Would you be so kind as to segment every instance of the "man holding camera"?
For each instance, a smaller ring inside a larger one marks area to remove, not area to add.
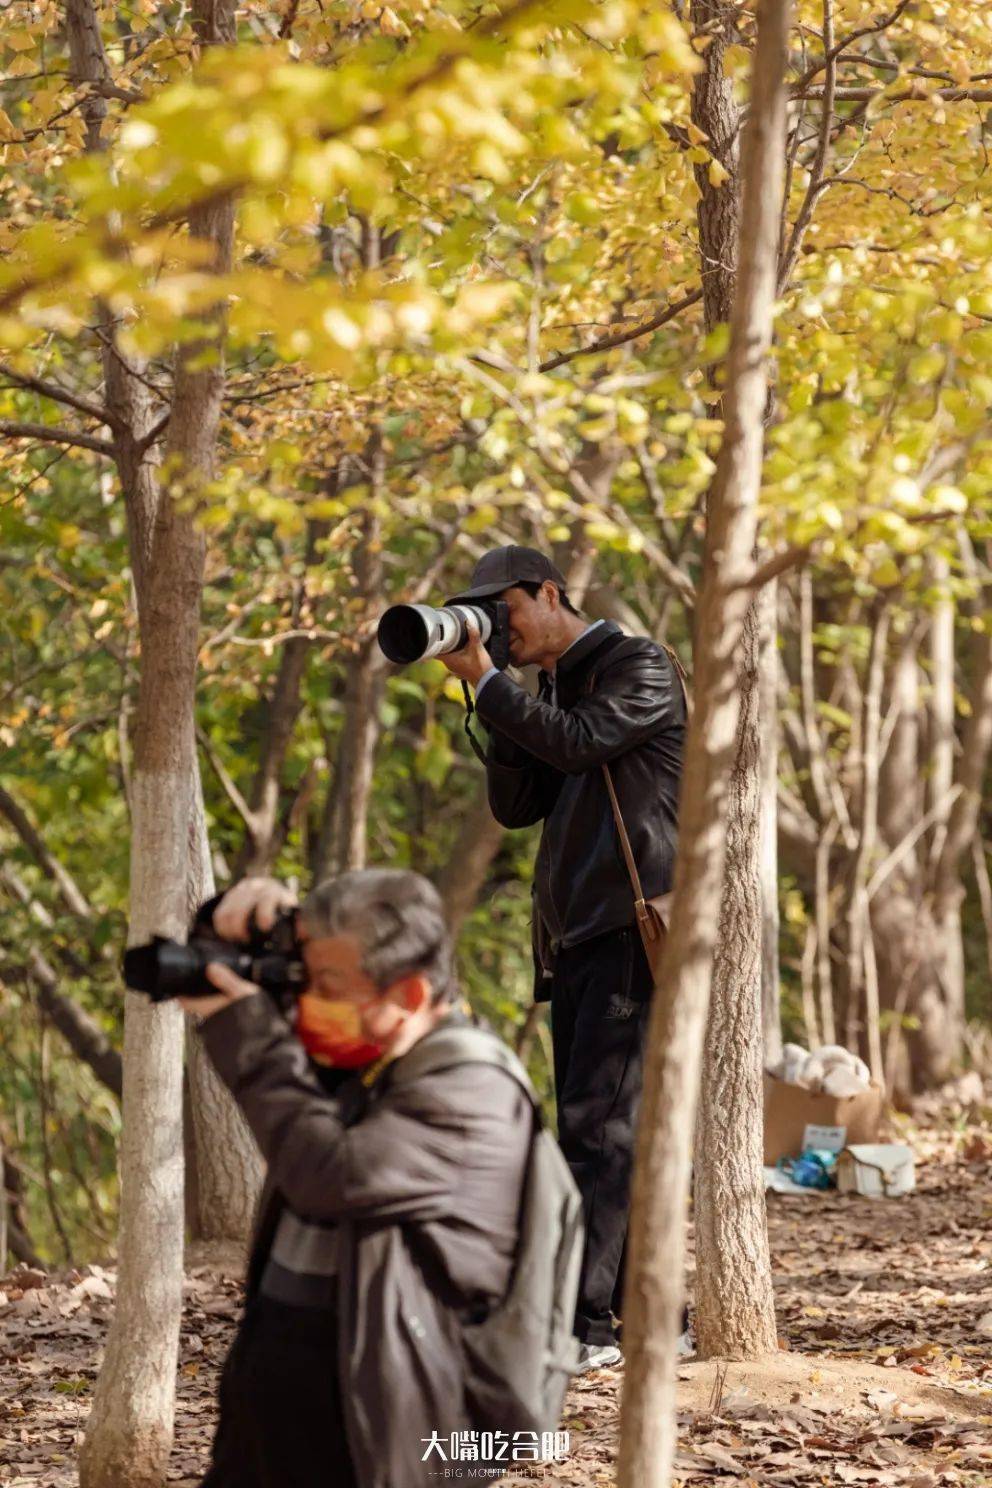
[[[428,1064],[423,1051],[454,1026],[471,1024],[456,988],[442,906],[434,886],[413,872],[381,869],[347,873],[314,889],[295,918],[308,980],[290,1026],[268,994],[216,961],[207,970],[217,995],[182,998],[217,1070],[241,1107],[268,1165],[248,1267],[246,1311],[221,1377],[219,1422],[204,1488],[414,1488],[437,1479],[422,1443],[467,1427],[459,1319],[497,1305],[508,1287],[517,1245],[522,1186],[534,1129],[533,1107],[523,1087],[499,1063]],[[251,930],[269,931],[278,913],[295,910],[293,895],[271,879],[245,880],[201,911],[200,925],[226,941],[249,941]]]
[[[513,545],[486,553],[477,565],[469,588],[449,604],[505,602],[511,663],[540,667],[537,698],[496,667],[476,631],[462,649],[441,656],[449,671],[475,688],[475,709],[490,733],[486,764],[490,806],[497,820],[510,829],[545,823],[535,866],[534,899],[536,1001],[550,1000],[559,1140],[583,1199],[587,1239],[575,1323],[585,1369],[617,1364],[630,1181],[652,976],[635,921],[634,898],[602,767],[607,764],[646,898],[662,895],[672,887],[677,833],[677,810],[687,712],[684,689],[671,656],[648,638],[628,637],[611,621],[588,624],[569,602],[562,573],[540,551]]]

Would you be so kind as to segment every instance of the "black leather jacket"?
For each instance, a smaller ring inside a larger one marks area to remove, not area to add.
[[[490,732],[487,766],[489,800],[494,816],[504,827],[517,828],[545,820],[535,871],[536,908],[552,941],[566,947],[634,922],[633,896],[601,768],[608,762],[646,897],[654,897],[671,889],[677,840],[677,810],[687,716],[680,679],[666,651],[647,638],[625,637],[618,626],[609,621],[582,636],[560,661],[555,678],[542,672],[536,700],[503,673],[490,678],[477,700],[477,713]]]

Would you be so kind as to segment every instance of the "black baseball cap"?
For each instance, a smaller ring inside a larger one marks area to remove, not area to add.
[[[542,553],[533,548],[517,545],[507,545],[486,553],[476,564],[469,589],[451,597],[446,603],[463,603],[492,597],[521,582],[542,583],[550,579],[563,591],[567,583],[559,569]]]

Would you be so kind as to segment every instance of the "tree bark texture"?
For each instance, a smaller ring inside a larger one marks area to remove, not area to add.
[[[775,1064],[782,1056],[779,956],[778,789],[779,763],[778,678],[778,583],[773,580],[762,590],[758,600],[759,635],[760,639],[758,712],[760,736],[760,865],[762,940],[761,949],[761,990],[763,1055],[765,1065]]]
[[[372,790],[375,755],[381,731],[379,709],[385,685],[387,665],[375,639],[372,622],[381,602],[383,582],[380,524],[373,506],[362,514],[362,528],[355,559],[355,576],[359,602],[355,615],[355,650],[346,663],[344,717],[333,778],[326,801],[313,877],[318,881],[329,874],[366,867],[368,851],[368,813]],[[375,435],[369,442],[369,457],[373,470],[373,498],[380,492],[382,477],[382,449]]]
[[[709,1027],[703,1050],[702,1099],[696,1131],[695,1177],[698,1343],[701,1354],[740,1358],[764,1354],[776,1341],[761,1168],[763,1087],[761,1078],[763,909],[762,894],[760,647],[757,599],[746,616],[738,666],[739,708],[736,753],[727,800],[726,868],[712,981]],[[741,190],[739,164],[740,112],[725,65],[725,47],[736,39],[736,7],[704,0],[693,7],[694,32],[712,38],[693,86],[692,117],[709,139],[709,148],[730,174],[722,184],[713,183],[708,168],[696,167],[700,195],[697,211],[706,328],[729,320],[737,261]]]
[[[763,1180],[763,1063],[761,935],[762,887],[759,858],[754,849],[760,835],[761,780],[759,702],[760,637],[756,605],[749,606],[742,633],[737,672],[740,703],[735,756],[729,780],[726,819],[726,863],[708,1018],[703,1050],[693,1174],[696,1247],[696,1338],[699,1357],[757,1358],[777,1347]]]
[[[130,556],[137,600],[141,659],[131,790],[132,823],[130,944],[140,943],[156,933],[184,939],[191,900],[201,897],[209,883],[200,801],[193,712],[204,557],[204,543],[190,513],[160,481],[146,435],[155,418],[151,392],[114,344],[114,328],[109,319],[102,332],[108,402],[119,419],[114,445],[127,509]],[[125,994],[123,1132],[119,1156],[121,1191],[117,1301],[80,1457],[80,1488],[158,1488],[164,1478],[171,1449],[183,1262],[182,1013],[174,1003],[156,1007],[136,993]],[[189,487],[211,470],[223,391],[222,315],[204,342],[182,347],[177,355],[167,447],[171,476]],[[110,78],[95,11],[89,0],[68,0],[73,77],[79,82]],[[230,262],[234,207],[220,200],[192,214],[190,232],[213,241],[218,271]],[[199,37],[207,42],[234,38],[233,5],[196,0],[192,10]],[[94,115],[87,119],[93,149],[100,145],[94,103]]]
[[[714,959],[726,850],[726,803],[738,722],[737,652],[748,603],[747,581],[752,571],[767,389],[767,355],[771,339],[784,159],[785,98],[783,86],[790,8],[786,0],[763,0],[759,16],[745,152],[740,265],[731,320],[724,435],[709,496],[702,582],[697,608],[693,714],[686,749],[672,924],[650,1026],[633,1187],[629,1263],[624,1304],[626,1363],[617,1474],[618,1488],[668,1488],[674,1451],[674,1344],[680,1325],[685,1238],[685,1211],[696,1095]]]

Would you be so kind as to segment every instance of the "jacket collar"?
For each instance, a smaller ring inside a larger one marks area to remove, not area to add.
[[[460,998],[457,1002],[453,1003],[444,1017],[406,1052],[394,1060],[384,1056],[358,1072],[358,1079],[367,1090],[376,1087],[384,1088],[392,1079],[397,1068],[401,1067],[405,1056],[422,1042],[429,1039],[443,1029],[455,1026],[472,1026],[475,1021],[470,1008],[464,998]]]
[[[554,674],[541,670],[540,675],[542,687],[547,687],[555,677],[559,682],[584,666],[600,649],[623,635],[622,629],[615,621],[606,621],[588,630],[573,643],[563,655]]]

